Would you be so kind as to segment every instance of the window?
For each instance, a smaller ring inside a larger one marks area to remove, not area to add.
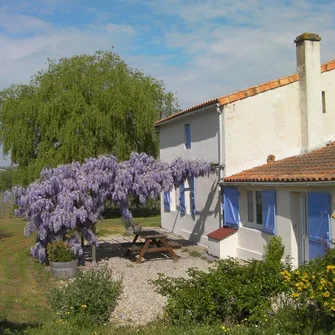
[[[190,149],[191,147],[191,135],[190,124],[185,124],[184,128],[185,132],[185,149]]]
[[[176,211],[176,190],[174,186],[172,190],[170,193],[170,210],[172,211]]]
[[[276,190],[264,190],[260,191],[256,190],[255,191],[247,190],[247,211],[248,221],[247,226],[252,228],[261,229],[263,232],[275,235],[276,229]]]
[[[247,205],[248,219],[248,223],[251,227],[260,228],[263,222],[262,213],[263,210],[262,205],[262,192],[260,191],[252,191],[248,190],[247,193]]]
[[[326,113],[326,102],[325,91],[322,91],[322,109],[323,113]]]

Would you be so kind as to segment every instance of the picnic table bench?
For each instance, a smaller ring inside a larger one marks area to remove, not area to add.
[[[142,231],[134,232],[134,238],[131,246],[127,249],[127,254],[131,252],[139,252],[140,254],[138,260],[137,258],[137,263],[141,263],[142,259],[146,253],[159,252],[168,252],[172,258],[177,258],[177,256],[174,252],[171,246],[167,240],[167,234],[158,232],[156,231],[150,230],[148,231]],[[144,244],[142,243],[136,243],[139,237],[145,240]]]

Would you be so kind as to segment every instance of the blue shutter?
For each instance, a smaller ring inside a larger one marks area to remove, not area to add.
[[[224,190],[224,225],[235,226],[239,226],[240,217],[239,212],[239,195],[237,187],[225,187]]]
[[[190,207],[192,218],[195,219],[196,212],[195,203],[195,197],[194,192],[195,194],[194,187],[195,181],[194,177],[193,177],[189,179],[190,195]]]
[[[181,215],[185,215],[186,211],[185,202],[185,190],[184,183],[181,183],[179,187],[179,208]]]
[[[273,235],[275,235],[276,223],[276,192],[273,190],[263,190],[262,193],[262,228],[263,232],[269,233]]]
[[[191,147],[191,139],[190,124],[185,124],[185,147],[186,149],[190,149]]]
[[[170,192],[164,192],[164,210],[165,212],[169,212],[170,210]]]
[[[308,224],[309,246],[309,260],[313,259],[324,254],[326,244],[329,243],[329,230],[330,208],[330,195],[327,193],[308,193]]]

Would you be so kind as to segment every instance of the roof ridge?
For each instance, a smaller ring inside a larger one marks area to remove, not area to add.
[[[179,116],[196,110],[202,108],[206,107],[215,103],[219,103],[220,105],[224,105],[244,99],[276,88],[285,86],[289,84],[293,83],[299,80],[299,75],[296,73],[290,75],[260,84],[232,93],[206,101],[202,103],[193,106],[189,108],[173,114],[167,117],[162,119],[155,122],[155,125],[158,125],[164,122],[175,118]],[[321,73],[327,72],[335,69],[335,59],[321,64]]]

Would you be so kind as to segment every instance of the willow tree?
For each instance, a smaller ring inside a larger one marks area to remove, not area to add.
[[[18,173],[16,181],[26,184],[37,178],[43,167],[47,166],[52,167],[74,161],[83,162],[85,158],[96,157],[101,154],[112,154],[120,160],[127,158],[132,151],[146,152],[157,157],[158,149],[158,141],[153,125],[155,121],[176,111],[177,105],[172,93],[166,91],[164,83],[129,67],[116,53],[99,51],[92,55],[83,55],[60,59],[59,61],[48,61],[48,68],[35,74],[28,85],[14,85],[0,92],[0,140],[5,154],[10,154],[11,161],[18,165]]]

